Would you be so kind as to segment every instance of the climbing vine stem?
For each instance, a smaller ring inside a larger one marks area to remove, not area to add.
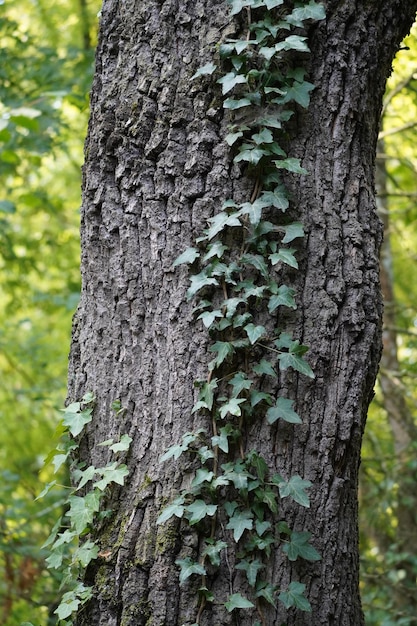
[[[193,527],[201,536],[203,548],[195,558],[178,559],[180,583],[184,584],[191,576],[201,576],[200,597],[194,626],[198,625],[207,602],[222,602],[226,611],[254,609],[254,626],[265,625],[263,605],[280,603],[306,611],[311,610],[303,582],[291,581],[287,589],[277,589],[267,576],[267,563],[273,549],[281,549],[291,562],[300,559],[315,561],[321,558],[311,543],[309,532],[292,530],[279,516],[279,500],[288,497],[303,507],[309,507],[308,489],[312,484],[298,475],[286,479],[270,470],[266,459],[254,449],[246,450],[249,429],[260,419],[272,426],[279,420],[295,425],[302,423],[292,399],[271,391],[279,375],[290,369],[310,378],[315,377],[304,356],[307,349],[284,328],[276,328],[274,320],[289,318],[280,312],[296,310],[295,289],[281,278],[298,270],[295,242],[304,236],[303,225],[286,217],[290,202],[283,175],[307,175],[299,160],[288,155],[285,149],[286,125],[297,107],[308,107],[314,86],[305,79],[306,71],[298,62],[309,50],[305,33],[305,26],[324,17],[324,7],[313,0],[307,3],[282,0],[230,0],[231,14],[247,24],[242,39],[227,39],[217,47],[217,63],[211,62],[197,70],[192,80],[216,81],[223,94],[223,106],[231,122],[224,140],[234,153],[233,159],[254,182],[252,192],[247,201],[239,203],[232,198],[226,199],[196,241],[196,245],[185,250],[173,265],[189,264],[190,286],[187,292],[187,300],[196,299],[195,315],[211,336],[207,379],[194,381],[199,393],[191,413],[198,413],[208,427],[187,433],[161,457],[161,462],[179,458],[183,454],[193,455],[199,463],[189,488],[181,492],[159,515],[159,525],[176,516]],[[248,593],[234,592],[231,572],[229,593],[223,599],[215,598],[207,583],[222,563],[235,572],[243,572]],[[228,556],[229,543],[237,544],[236,558],[231,565]]]

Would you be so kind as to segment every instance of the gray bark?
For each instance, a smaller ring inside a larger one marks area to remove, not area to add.
[[[160,509],[181,487],[191,468],[157,461],[162,453],[187,431],[201,426],[201,417],[190,414],[194,401],[193,379],[206,376],[208,339],[184,298],[188,283],[186,270],[172,270],[172,261],[193,241],[226,197],[246,198],[249,183],[232,162],[232,155],[223,140],[226,127],[218,85],[209,80],[189,83],[194,71],[211,60],[217,43],[239,31],[223,0],[125,0],[104,0],[84,172],[82,222],[82,296],[74,327],[69,379],[69,400],[79,400],[87,390],[98,396],[93,420],[81,442],[80,455],[89,464],[102,465],[108,459],[99,442],[128,432],[133,439],[127,462],[131,473],[126,486],[111,496],[112,517],[95,530],[101,551],[112,553],[88,567],[85,582],[94,585],[94,599],[78,613],[77,626],[177,626],[194,623],[197,607],[194,582],[179,589],[175,558],[198,554],[198,537],[178,522],[155,526]],[[311,509],[285,505],[285,513],[297,530],[309,530],[323,558],[319,563],[289,563],[278,550],[270,561],[271,582],[284,589],[291,579],[306,583],[313,614],[264,607],[265,624],[359,626],[363,622],[358,591],[357,480],[361,439],[380,354],[381,303],[378,274],[378,253],[382,230],[374,209],[373,168],[382,95],[394,53],[411,24],[417,5],[417,0],[328,1],[326,21],[310,30],[311,62],[309,78],[316,86],[308,112],[299,112],[291,129],[290,156],[299,156],[311,175],[287,181],[292,190],[292,213],[304,223],[307,234],[297,287],[299,309],[293,325],[294,336],[310,347],[308,359],[316,374],[314,382],[290,375],[282,382],[293,396],[304,424],[294,429],[255,424],[247,442],[248,450],[255,446],[285,478],[297,473],[313,482]],[[201,626],[251,625],[258,618],[249,611],[230,615],[216,602],[201,614]],[[231,580],[226,562],[211,586],[221,601],[229,588],[241,589],[241,579]],[[110,403],[119,398],[126,410],[116,417]]]

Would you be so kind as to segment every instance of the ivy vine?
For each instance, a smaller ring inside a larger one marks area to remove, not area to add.
[[[194,381],[199,395],[193,409],[210,427],[187,433],[160,458],[161,462],[179,459],[182,454],[192,455],[198,465],[189,488],[182,491],[160,514],[157,523],[162,524],[176,516],[194,528],[201,537],[203,548],[197,558],[178,559],[180,584],[195,575],[201,576],[198,610],[194,626],[198,626],[206,602],[221,601],[228,612],[252,608],[257,610],[255,626],[264,625],[263,602],[312,611],[302,582],[292,581],[286,589],[277,589],[268,579],[266,565],[272,551],[279,546],[290,561],[301,559],[315,561],[321,558],[310,542],[310,532],[292,530],[284,519],[276,523],[280,499],[288,497],[303,507],[309,507],[308,489],[312,484],[298,475],[286,479],[271,471],[266,460],[255,450],[244,451],[245,435],[256,420],[266,420],[271,426],[280,420],[296,425],[302,423],[291,398],[265,391],[264,379],[276,380],[280,372],[290,369],[310,378],[315,377],[304,355],[308,349],[283,328],[270,329],[279,312],[296,310],[295,289],[282,281],[283,266],[298,270],[295,242],[304,236],[303,225],[287,218],[290,200],[282,174],[307,175],[298,158],[289,157],[285,149],[286,125],[294,113],[295,106],[308,107],[314,85],[305,80],[306,70],[297,63],[309,49],[305,32],[306,25],[325,17],[324,7],[313,0],[307,3],[282,0],[229,0],[231,15],[246,23],[245,37],[238,39],[227,39],[218,46],[218,63],[209,63],[198,70],[192,80],[215,76],[223,95],[223,106],[230,114],[230,124],[225,140],[234,152],[234,162],[246,167],[246,174],[253,179],[253,193],[244,203],[227,198],[196,242],[176,259],[174,267],[187,263],[190,268],[190,286],[187,292],[187,300],[197,299],[195,314],[210,334],[212,355],[206,379]],[[208,581],[226,558],[230,541],[238,546],[234,569],[245,573],[248,591],[246,595],[234,592],[232,582],[226,598],[214,598]]]
[[[99,558],[106,558],[110,555],[100,553],[99,545],[91,536],[92,529],[111,514],[111,510],[103,508],[103,503],[114,483],[122,486],[129,472],[127,466],[120,459],[127,454],[132,438],[124,433],[116,443],[112,438],[97,445],[108,448],[111,458],[104,467],[87,466],[77,460],[78,440],[86,425],[91,422],[95,400],[94,394],[88,391],[80,401],[69,404],[63,411],[63,418],[58,428],[59,443],[56,449],[52,450],[45,461],[45,465],[53,463],[55,475],[66,463],[69,467],[71,484],[64,486],[68,494],[61,503],[66,513],[59,518],[43,548],[48,548],[49,555],[46,559],[48,569],[58,571],[62,579],[61,586],[63,593],[61,600],[55,611],[59,625],[69,626],[73,624],[72,615],[92,597],[92,588],[82,583],[82,576],[90,562]],[[38,499],[44,497],[49,490],[58,486],[57,479],[47,484]],[[124,411],[118,399],[112,403],[112,410],[119,414]]]

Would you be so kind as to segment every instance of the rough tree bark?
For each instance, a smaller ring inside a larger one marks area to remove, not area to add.
[[[156,527],[155,520],[162,507],[181,486],[183,477],[178,465],[157,463],[162,452],[199,423],[189,414],[194,401],[193,379],[204,376],[207,360],[207,335],[193,317],[184,296],[188,283],[185,271],[172,270],[172,261],[192,242],[224,199],[245,193],[248,183],[233,164],[224,136],[227,123],[215,83],[189,83],[194,72],[211,59],[216,44],[239,29],[229,16],[225,0],[104,0],[84,172],[82,222],[82,296],[74,327],[69,380],[69,398],[74,401],[90,390],[98,396],[93,420],[81,442],[80,454],[85,461],[99,466],[107,460],[99,442],[127,432],[133,439],[129,460],[129,483],[108,503],[114,516],[95,532],[105,558],[88,566],[86,582],[94,585],[94,598],[78,613],[77,626],[178,625],[195,622],[196,603],[194,586],[179,587],[175,559],[195,552],[197,538],[177,522]],[[294,214],[303,222],[307,235],[297,290],[299,307],[293,335],[311,347],[307,357],[316,374],[315,380],[287,379],[304,424],[295,431],[255,424],[248,449],[254,445],[284,477],[297,473],[313,482],[310,510],[290,506],[287,513],[296,529],[310,531],[323,560],[313,564],[288,564],[279,551],[273,557],[269,574],[275,585],[285,588],[290,580],[303,580],[314,611],[310,614],[265,607],[265,624],[358,626],[363,623],[358,590],[357,481],[361,439],[380,354],[381,301],[378,274],[378,253],[382,230],[375,211],[373,170],[381,102],[393,55],[413,21],[417,0],[328,0],[326,20],[311,29],[309,80],[317,86],[308,111],[297,113],[288,150],[311,174],[291,182]],[[228,614],[216,602],[202,614],[201,625],[254,624],[251,611]],[[212,587],[220,598],[231,584],[237,592],[240,580],[230,581],[226,564]],[[119,398],[125,411],[116,416],[110,403]]]

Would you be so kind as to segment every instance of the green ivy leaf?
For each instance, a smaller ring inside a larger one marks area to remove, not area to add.
[[[116,460],[115,462],[110,464],[105,467],[95,470],[102,475],[102,479],[93,484],[101,491],[104,491],[106,487],[112,483],[115,483],[122,486],[125,484],[125,478],[129,475],[129,471],[125,465],[119,465]]]
[[[237,140],[243,136],[243,132],[239,131],[234,133],[229,133],[225,136],[225,140],[228,145],[230,146],[234,145],[234,144]]]
[[[268,206],[273,206],[284,212],[289,206],[288,193],[283,185],[277,185],[273,191],[265,191],[261,194],[261,198],[268,202]]]
[[[283,103],[294,101],[304,108],[308,108],[310,101],[310,93],[315,87],[313,84],[306,81],[301,82],[295,81],[294,82],[287,92],[283,99]],[[295,173],[308,173],[302,168],[300,168],[304,171],[298,171]],[[288,171],[294,171],[293,169]]]
[[[232,227],[237,226],[241,226],[241,223],[239,219],[239,214],[240,213],[236,212],[229,214],[223,211],[222,211],[209,220],[211,225],[207,232],[208,238],[209,240],[212,239],[227,226]]]
[[[229,449],[229,444],[228,440],[229,436],[235,433],[235,430],[231,424],[226,424],[226,426],[222,427],[219,432],[219,435],[212,436],[211,441],[213,447],[218,446],[223,452],[228,453]]]
[[[70,508],[67,514],[71,521],[72,525],[79,536],[93,521],[95,513],[97,513],[99,509],[99,503],[100,499],[95,492],[91,492],[84,497],[74,496],[76,495],[69,496],[68,501]]]
[[[238,397],[240,393],[244,390],[249,390],[252,385],[252,381],[246,377],[248,376],[243,372],[238,372],[230,379],[229,383],[233,388],[233,397]]]
[[[121,437],[119,442],[112,445],[111,445],[109,449],[115,453],[129,450],[132,439],[129,435],[125,434],[124,433]]]
[[[282,498],[289,496],[296,502],[302,506],[306,508],[310,508],[310,502],[309,497],[305,490],[313,485],[309,480],[304,480],[298,475],[293,475],[288,482],[283,481],[278,483],[280,494]]]
[[[250,342],[253,346],[261,337],[264,337],[267,333],[265,327],[261,325],[255,325],[252,323],[248,323],[244,328],[245,332],[246,332]]]
[[[73,437],[75,437],[81,433],[87,423],[88,424],[92,419],[92,408],[88,408],[81,410],[81,402],[75,402],[66,407],[63,411],[64,412],[63,423],[68,429]]]
[[[199,68],[195,74],[191,77],[191,80],[195,79],[201,76],[210,75],[214,73],[217,68],[217,67],[214,63],[209,63]]]
[[[218,285],[217,279],[213,277],[209,277],[204,271],[196,275],[191,276],[190,280],[191,284],[187,291],[187,299],[189,300],[199,292],[202,289],[207,286],[212,285]]]
[[[290,15],[285,18],[288,23],[298,27],[302,27],[305,20],[309,19],[319,21],[325,18],[325,9],[323,5],[315,2],[316,1],[312,0],[308,4],[295,8]]]
[[[253,365],[253,370],[256,374],[261,375],[268,375],[274,377],[276,377],[276,373],[272,365],[268,360],[262,359],[259,363],[254,366]]]
[[[196,259],[200,257],[200,253],[199,252],[196,248],[192,247],[188,248],[174,261],[172,266],[173,268],[181,264],[192,264]]]
[[[267,422],[271,425],[275,423],[278,419],[282,419],[287,422],[291,423],[298,424],[302,423],[302,421],[296,412],[292,409],[294,401],[283,397],[279,397],[273,407],[269,408],[266,414]]]
[[[278,597],[287,609],[293,607],[295,607],[303,611],[307,612],[311,612],[311,606],[308,600],[305,598],[304,593],[306,586],[307,585],[294,581],[290,583],[287,592],[281,592]]]
[[[309,561],[316,561],[321,560],[321,556],[313,546],[309,542],[312,533],[306,532],[299,532],[293,531],[289,541],[283,545],[283,551],[288,557],[290,561],[295,561],[300,557]]]
[[[227,543],[223,541],[217,541],[213,539],[207,539],[206,542],[207,544],[201,556],[208,556],[208,557],[213,566],[220,566],[220,552],[224,549],[228,547]]]
[[[234,162],[246,161],[252,165],[257,165],[263,157],[270,153],[266,150],[258,147],[247,145],[249,144],[244,144],[241,147],[238,155],[234,157]]]
[[[263,582],[257,584],[256,593],[256,597],[261,597],[265,599],[268,603],[275,607],[276,605],[276,587],[274,587],[269,583]]]
[[[279,306],[285,306],[293,309],[297,308],[294,300],[295,290],[285,285],[281,285],[277,290],[277,293],[272,295],[271,296],[268,303],[268,309],[271,314]]]
[[[301,167],[300,163],[300,159],[296,158],[285,158],[287,159],[278,160],[274,161],[275,166],[279,169],[284,169],[290,172],[301,174],[308,174],[308,171]]]
[[[302,224],[298,222],[294,222],[286,226],[284,226],[285,234],[284,238],[282,239],[282,243],[289,243],[297,238],[304,237],[304,232]]]
[[[78,561],[81,565],[81,567],[86,568],[89,563],[93,560],[97,558],[99,550],[98,546],[92,541],[88,540],[76,549],[73,556],[73,560],[76,562]]]
[[[310,378],[315,378],[314,372],[312,370],[309,364],[301,357],[296,354],[290,353],[283,353],[278,356],[281,371],[291,368]]]
[[[182,585],[191,575],[196,574],[201,575],[205,575],[206,573],[204,566],[197,562],[193,562],[188,556],[186,559],[177,559],[174,563],[180,567],[180,573],[179,577],[180,585]]]
[[[211,517],[215,514],[217,509],[217,505],[213,504],[205,504],[207,503],[199,498],[192,503],[184,508],[186,516],[191,526],[197,523],[207,516]]]
[[[238,542],[242,536],[245,530],[251,530],[253,527],[253,514],[251,510],[246,509],[242,511],[237,510],[230,519],[226,527],[228,529],[233,530],[233,535],[235,542]]]
[[[204,483],[204,482],[211,483],[212,479],[213,479],[214,475],[213,471],[211,471],[205,468],[200,468],[196,470],[196,473],[194,479],[192,480],[191,487],[194,488]]]
[[[282,262],[294,268],[298,269],[298,263],[293,253],[296,251],[294,248],[281,248],[277,253],[269,254],[269,258],[273,266],[277,264],[277,263]]]
[[[230,98],[224,100],[223,104],[223,108],[231,110],[234,110],[252,105],[252,101],[246,97],[238,99]]]
[[[221,418],[224,419],[228,414],[236,416],[241,416],[241,409],[239,405],[245,402],[247,400],[244,398],[236,398],[232,397],[224,404],[220,408],[219,413]]]
[[[210,328],[216,319],[224,317],[221,311],[219,310],[215,310],[213,311],[205,311],[198,316],[197,319],[201,319],[203,323],[206,328]]]
[[[217,80],[217,84],[218,83],[222,85],[222,91],[223,95],[224,95],[233,89],[236,84],[242,84],[247,82],[246,76],[241,74],[236,74],[233,72],[229,72]]]
[[[216,358],[212,362],[214,367],[219,367],[227,358],[233,354],[234,350],[232,343],[229,342],[217,341],[208,349],[212,352],[216,352],[217,354]]]
[[[246,598],[239,593],[235,593],[230,596],[228,601],[224,604],[229,613],[236,609],[244,609],[253,608],[254,604]]]
[[[250,560],[244,559],[235,565],[235,569],[241,570],[245,572],[248,582],[251,587],[255,587],[256,583],[257,576],[259,571],[266,566],[258,559]]]
[[[169,506],[165,507],[161,514],[157,517],[156,524],[158,525],[162,524],[174,516],[179,517],[177,518],[182,518],[184,513],[184,497],[179,495]]]

